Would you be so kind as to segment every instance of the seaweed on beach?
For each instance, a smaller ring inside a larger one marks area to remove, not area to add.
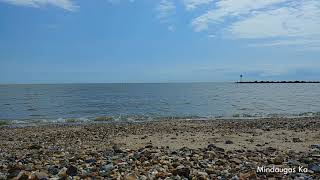
[[[108,121],[112,121],[113,119],[113,117],[107,116],[99,116],[101,117],[97,117],[93,120],[99,122]]]
[[[0,120],[0,126],[10,125],[9,124],[9,122],[4,120]]]

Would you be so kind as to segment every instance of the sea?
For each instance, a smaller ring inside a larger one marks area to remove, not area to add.
[[[104,84],[40,84],[0,85],[0,121],[12,124],[32,124],[68,122],[72,123],[77,122],[90,122],[98,120],[102,117],[107,117],[105,121],[126,122],[139,122],[152,121],[166,119],[183,119],[187,120],[247,118],[288,117],[315,116],[320,116],[320,84],[240,84],[229,82],[231,83],[126,83]]]

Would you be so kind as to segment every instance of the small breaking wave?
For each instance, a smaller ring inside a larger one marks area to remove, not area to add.
[[[217,119],[221,120],[226,119],[246,119],[269,118],[292,118],[315,117],[320,117],[320,112],[303,112],[305,113],[291,114],[269,114],[265,115],[261,114],[250,114],[246,113],[240,114],[233,114],[229,116],[200,116],[196,115],[182,116],[156,116],[134,115],[130,115],[108,116],[84,117],[76,118],[71,117],[69,118],[45,119],[35,119],[13,120],[0,120],[0,126],[35,126],[51,124],[74,124],[97,123],[115,123],[119,122],[128,123],[139,123],[156,121],[167,120],[213,120]]]

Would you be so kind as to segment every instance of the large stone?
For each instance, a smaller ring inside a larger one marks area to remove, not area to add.
[[[216,172],[217,171],[213,168],[207,168],[206,171],[208,174],[215,174]]]
[[[78,174],[78,170],[74,165],[73,167],[72,165],[68,167],[66,171],[66,174],[70,176],[76,176]]]
[[[205,180],[208,179],[208,174],[205,172],[198,172],[197,175],[198,175],[197,178],[201,180]]]
[[[233,162],[238,165],[242,163],[242,161],[241,160],[237,158],[234,158],[229,161],[232,162]]]
[[[15,179],[20,180],[28,180],[29,174],[25,171],[21,171]]]
[[[128,175],[126,175],[124,179],[125,180],[136,180],[139,179],[135,176],[137,175],[130,174]]]
[[[48,173],[53,175],[57,175],[59,173],[59,169],[55,166],[50,166],[48,169]]]
[[[43,147],[39,146],[41,145],[35,144],[31,144],[33,145],[29,145],[27,149],[32,150],[34,149],[37,150]]]
[[[284,161],[284,160],[283,156],[280,155],[278,156],[277,157],[273,159],[273,163],[276,165],[281,165]]]
[[[310,146],[312,149],[320,149],[320,144],[314,144]]]
[[[63,168],[59,171],[58,176],[61,178],[66,178],[68,176],[66,172],[67,172],[67,168],[63,167],[65,168]]]
[[[240,177],[238,177],[242,180],[242,179],[245,180],[250,180],[257,179],[257,176],[255,171],[251,171],[251,172],[244,173],[240,173]]]
[[[213,144],[210,144],[206,147],[210,150],[214,150],[219,152],[223,152],[226,151],[222,148],[218,147],[217,146]]]
[[[190,174],[190,169],[185,167],[177,167],[177,169],[176,169],[171,173],[176,176],[177,175],[182,176],[188,178]]]
[[[113,167],[113,164],[112,163],[102,166],[102,169],[107,172],[108,172],[112,171]]]
[[[16,165],[12,165],[14,166],[9,166],[8,169],[8,178],[10,179],[15,177],[18,176],[22,168],[20,167],[22,166]]]
[[[320,173],[320,166],[316,164],[310,164],[309,166],[308,164],[308,169],[311,170],[316,173]]]
[[[115,153],[122,153],[123,152],[118,145],[113,145],[112,148]]]
[[[304,142],[299,138],[293,138],[292,141],[296,143],[300,142]]]
[[[48,176],[48,174],[44,172],[37,172],[33,173],[33,174],[35,178],[33,179],[38,180],[45,180],[49,179]]]

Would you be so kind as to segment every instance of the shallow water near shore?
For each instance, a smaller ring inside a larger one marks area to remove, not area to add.
[[[175,83],[141,84],[62,84],[40,85],[0,85],[0,120],[12,123],[64,122],[84,122],[97,120],[97,117],[111,117],[106,120],[121,121],[149,121],[163,119],[198,119],[221,118],[245,118],[282,116],[286,117],[299,116],[316,116],[320,114],[320,84],[247,84],[225,83]]]

